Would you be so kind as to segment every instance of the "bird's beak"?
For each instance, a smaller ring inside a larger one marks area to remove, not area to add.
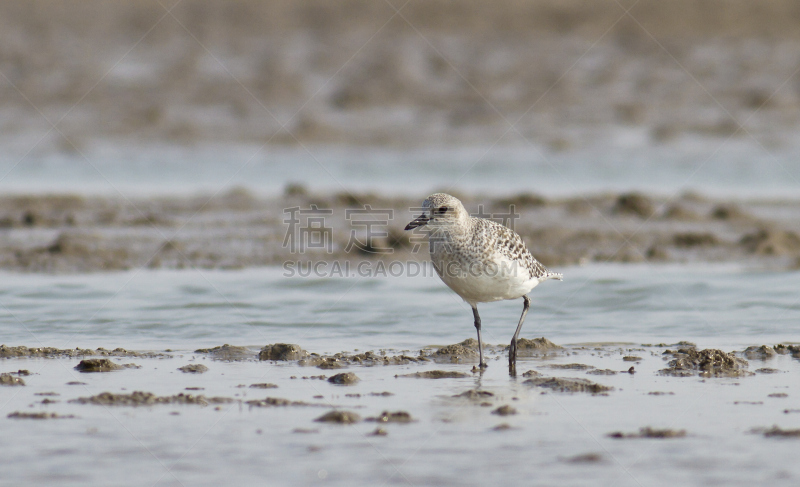
[[[429,219],[425,214],[422,214],[407,225],[404,230],[410,230],[414,228],[426,225],[428,223]]]

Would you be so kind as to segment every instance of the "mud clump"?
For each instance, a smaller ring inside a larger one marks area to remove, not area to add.
[[[470,389],[462,393],[452,396],[455,397],[461,397],[466,398],[472,400],[482,400],[494,396],[493,392]]]
[[[290,361],[305,359],[309,354],[298,345],[294,344],[277,343],[268,345],[262,348],[258,356],[259,360]]]
[[[474,357],[478,355],[478,353],[475,349],[468,348],[460,344],[454,344],[439,348],[434,354],[436,356],[457,356]]]
[[[697,375],[704,378],[717,377],[742,377],[754,375],[753,373],[746,370],[748,363],[743,359],[737,358],[732,354],[716,349],[706,349],[699,351],[693,348],[676,351],[666,350],[664,354],[671,354],[676,358],[668,363],[668,367],[659,371],[660,375],[680,377],[687,377]]]
[[[640,428],[639,432],[633,433],[613,432],[606,435],[611,438],[624,439],[649,438],[661,439],[674,438],[681,438],[686,436],[687,434],[685,430],[662,429],[655,429],[650,427]]]
[[[277,388],[279,387],[275,384],[269,383],[255,383],[248,386],[251,388],[264,389]]]
[[[315,419],[314,422],[319,422],[343,424],[353,424],[361,421],[361,417],[356,413],[348,411],[337,410],[331,411],[320,417]]]
[[[427,371],[401,375],[397,375],[394,377],[403,377],[418,378],[433,379],[456,378],[465,378],[470,376],[466,373],[454,371],[430,370],[432,371]]]
[[[711,212],[710,217],[715,220],[732,221],[748,221],[753,219],[753,217],[738,206],[734,204],[719,204]]]
[[[409,423],[415,421],[409,413],[404,411],[391,412],[387,411],[383,411],[379,416],[366,418],[366,421],[370,421],[382,423]]]
[[[680,204],[676,204],[668,207],[662,216],[663,219],[685,221],[700,221],[703,217],[694,211]]]
[[[650,218],[655,212],[654,205],[651,200],[643,195],[636,193],[627,193],[619,196],[616,201],[612,210],[615,214],[624,214],[636,216],[643,218]]]
[[[660,343],[656,344],[642,344],[641,347],[675,347],[679,349],[690,348],[696,348],[696,344],[692,342],[686,341],[680,341],[673,344]]]
[[[521,375],[523,376],[521,377],[527,377],[525,378],[534,377],[538,377],[542,374],[537,371],[533,370],[529,370]]]
[[[248,349],[248,348],[240,346],[234,346],[227,344],[207,349],[201,349],[195,350],[195,353],[209,354],[214,360],[231,361],[238,361],[253,359],[253,352]]]
[[[530,193],[520,193],[509,197],[496,200],[496,204],[505,209],[512,205],[519,207],[535,207],[544,206],[547,204],[547,200],[541,195]]]
[[[182,393],[171,396],[158,396],[148,392],[135,391],[129,394],[115,394],[108,392],[104,392],[95,396],[77,398],[69,401],[70,403],[102,405],[107,406],[145,406],[171,404],[188,404],[206,406],[210,404],[221,404],[234,402],[234,399],[223,397],[208,397],[201,395],[184,394]]]
[[[800,429],[782,429],[777,426],[773,426],[773,427],[764,431],[763,433],[765,437],[775,437],[796,438],[800,438]]]
[[[90,356],[138,357],[155,358],[164,357],[165,355],[160,353],[140,352],[129,351],[122,348],[117,348],[113,350],[108,350],[101,347],[95,350],[75,348],[76,349],[60,349],[53,347],[31,347],[21,346],[11,347],[4,345],[0,345],[0,358],[24,358],[28,357],[45,358],[73,358]]]
[[[26,386],[24,380],[19,377],[15,377],[9,373],[2,373],[0,376],[0,385],[11,386]]]
[[[503,405],[494,410],[490,413],[501,416],[517,415],[517,410],[509,405]]]
[[[189,364],[184,366],[177,369],[184,373],[202,374],[209,370],[207,366],[200,364]]]
[[[330,383],[338,385],[353,385],[359,382],[361,379],[351,372],[337,374],[327,379]]]
[[[305,366],[314,366],[321,369],[337,369],[352,365],[375,366],[404,365],[412,363],[428,362],[429,359],[422,357],[413,357],[405,355],[389,356],[377,354],[371,351],[360,354],[350,355],[343,353],[338,353],[332,356],[320,356],[316,354],[312,354],[307,358],[300,361],[299,364]]]
[[[598,463],[603,461],[603,456],[598,453],[586,453],[567,458],[562,461],[569,463],[576,463],[580,464],[585,463]]]
[[[7,418],[14,419],[33,419],[37,420],[50,419],[66,419],[75,418],[75,415],[60,415],[56,413],[40,412],[18,412],[13,412],[7,415]]]
[[[745,235],[739,242],[749,253],[764,256],[774,256],[795,255],[800,253],[800,237],[795,233],[788,231],[762,229],[754,233]]]
[[[712,246],[717,245],[720,243],[718,238],[714,234],[708,233],[680,233],[673,236],[673,243],[676,247],[683,248],[689,248],[705,246]]]
[[[96,358],[94,359],[87,359],[81,360],[79,364],[74,368],[81,372],[91,373],[96,372],[107,372],[125,369],[122,365],[117,364],[106,358]]]
[[[100,347],[95,350],[95,354],[101,356],[126,357],[149,358],[160,358],[168,356],[162,353],[146,352],[141,352],[129,351],[120,347],[110,350]]]
[[[747,359],[752,360],[766,360],[774,357],[778,354],[773,348],[765,345],[760,346],[751,346],[746,348],[743,353]]]
[[[573,393],[582,392],[586,392],[594,394],[602,393],[613,390],[613,387],[606,386],[584,379],[574,379],[551,377],[536,377],[524,381],[523,384],[550,389],[559,392]]]
[[[88,349],[59,349],[52,347],[37,347],[31,348],[24,346],[9,347],[5,345],[0,345],[0,358],[15,358],[30,357],[57,358],[87,356],[91,356],[97,354],[93,351]]]
[[[619,372],[613,370],[607,369],[593,369],[595,370],[591,370],[587,371],[587,374],[594,375],[615,375]]]
[[[553,369],[570,370],[588,370],[596,368],[590,365],[575,363],[569,364],[552,364],[547,367]]]
[[[367,366],[384,365],[404,365],[412,363],[418,363],[429,362],[429,359],[422,357],[413,357],[403,354],[394,356],[378,355],[373,352],[366,352],[362,354],[352,355],[346,355],[339,360],[343,360],[352,365],[363,365]]]
[[[245,402],[247,405],[255,407],[277,407],[300,406],[315,406],[328,407],[324,404],[314,404],[301,401],[292,401],[287,399],[269,397],[259,400],[250,400]]]
[[[313,366],[325,370],[338,369],[346,367],[349,364],[337,357],[323,357],[312,355],[310,358],[304,359],[299,362],[300,365],[307,366]]]
[[[477,339],[473,338],[468,338],[459,343],[459,344],[467,348],[477,351],[479,347]],[[493,346],[489,344],[484,342],[483,345],[486,349]]]
[[[270,406],[276,406],[283,407],[291,405],[292,401],[288,400],[288,399],[268,397],[262,400],[255,400],[245,401],[248,405],[261,407]]]
[[[563,350],[563,347],[557,345],[542,336],[541,338],[531,339],[521,338],[517,340],[517,352],[518,356],[527,356],[556,351]]]
[[[432,354],[434,360],[439,361],[446,360],[452,362],[459,363],[464,359],[468,359],[471,361],[479,357],[478,347],[476,339],[468,339],[463,342],[442,347],[441,347]]]
[[[782,355],[787,354],[791,354],[795,358],[800,358],[800,346],[796,345],[789,345],[779,344],[774,347],[775,352]]]

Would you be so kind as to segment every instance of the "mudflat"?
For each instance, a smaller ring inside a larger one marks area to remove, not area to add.
[[[81,360],[51,347],[46,355],[33,346],[0,360],[3,377],[24,378],[24,384],[0,381],[0,396],[6,402],[2,446],[23,455],[38,449],[36,470],[16,462],[5,465],[5,478],[13,481],[96,482],[109,478],[120,460],[131,467],[147,464],[139,480],[177,484],[203,478],[249,480],[263,475],[263,458],[270,466],[273,481],[330,478],[336,485],[354,481],[429,483],[444,477],[470,485],[483,483],[499,473],[471,465],[498,465],[509,459],[516,465],[513,478],[560,479],[569,486],[592,478],[623,485],[652,484],[662,477],[696,486],[714,478],[727,480],[736,486],[760,477],[780,475],[775,485],[786,485],[800,473],[788,458],[795,453],[799,415],[794,403],[800,371],[800,347],[792,344],[772,344],[727,351],[698,347],[686,341],[673,344],[567,344],[519,357],[518,369],[529,371],[513,378],[507,374],[504,346],[487,346],[489,368],[483,373],[474,372],[475,358],[467,354],[452,356],[448,364],[437,360],[436,350],[453,346],[427,347],[423,350],[366,352],[388,358],[413,354],[418,360],[357,363],[353,352],[307,352],[311,357],[338,358],[346,372],[329,373],[324,366],[301,360],[260,360],[258,347],[237,346],[241,353],[235,358],[221,358],[208,350],[137,351],[138,368],[123,367],[130,357],[85,348],[82,357],[100,357],[119,366],[86,375],[77,366]],[[740,448],[760,462],[737,468],[734,461]],[[182,374],[179,369],[197,363],[209,369],[203,374]],[[593,370],[614,371],[601,376],[590,375]],[[152,455],[161,461],[157,469],[152,465]],[[216,459],[224,450],[226,462]],[[689,457],[698,463],[686,466]]]
[[[67,273],[149,268],[186,269],[233,269],[290,263],[287,272],[299,275],[313,262],[324,261],[329,265],[367,261],[374,267],[381,261],[425,262],[429,257],[425,234],[401,230],[419,212],[417,199],[361,193],[315,194],[293,184],[279,197],[259,197],[240,187],[222,193],[185,197],[149,197],[54,195],[0,196],[0,269],[27,272]],[[552,198],[526,193],[497,197],[460,195],[471,214],[497,219],[522,235],[532,253],[547,266],[616,262],[688,263],[736,262],[771,269],[791,270],[800,267],[800,202],[791,200],[746,200],[713,198],[691,193],[668,197],[633,193]],[[299,226],[307,229],[307,223],[292,208],[306,211],[312,208],[327,211],[317,246],[300,248]],[[377,215],[369,233],[347,214],[350,210],[364,211],[367,205]]]

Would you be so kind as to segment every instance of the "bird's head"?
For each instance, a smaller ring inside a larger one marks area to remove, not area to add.
[[[445,228],[468,220],[469,215],[460,200],[448,194],[442,193],[435,193],[426,198],[423,203],[423,211],[421,215],[409,223],[404,229],[407,230],[426,225],[433,227]]]

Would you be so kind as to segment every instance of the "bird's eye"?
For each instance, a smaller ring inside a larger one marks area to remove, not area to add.
[[[444,206],[440,206],[436,211],[436,213],[442,215],[446,213],[448,211],[448,207]]]

